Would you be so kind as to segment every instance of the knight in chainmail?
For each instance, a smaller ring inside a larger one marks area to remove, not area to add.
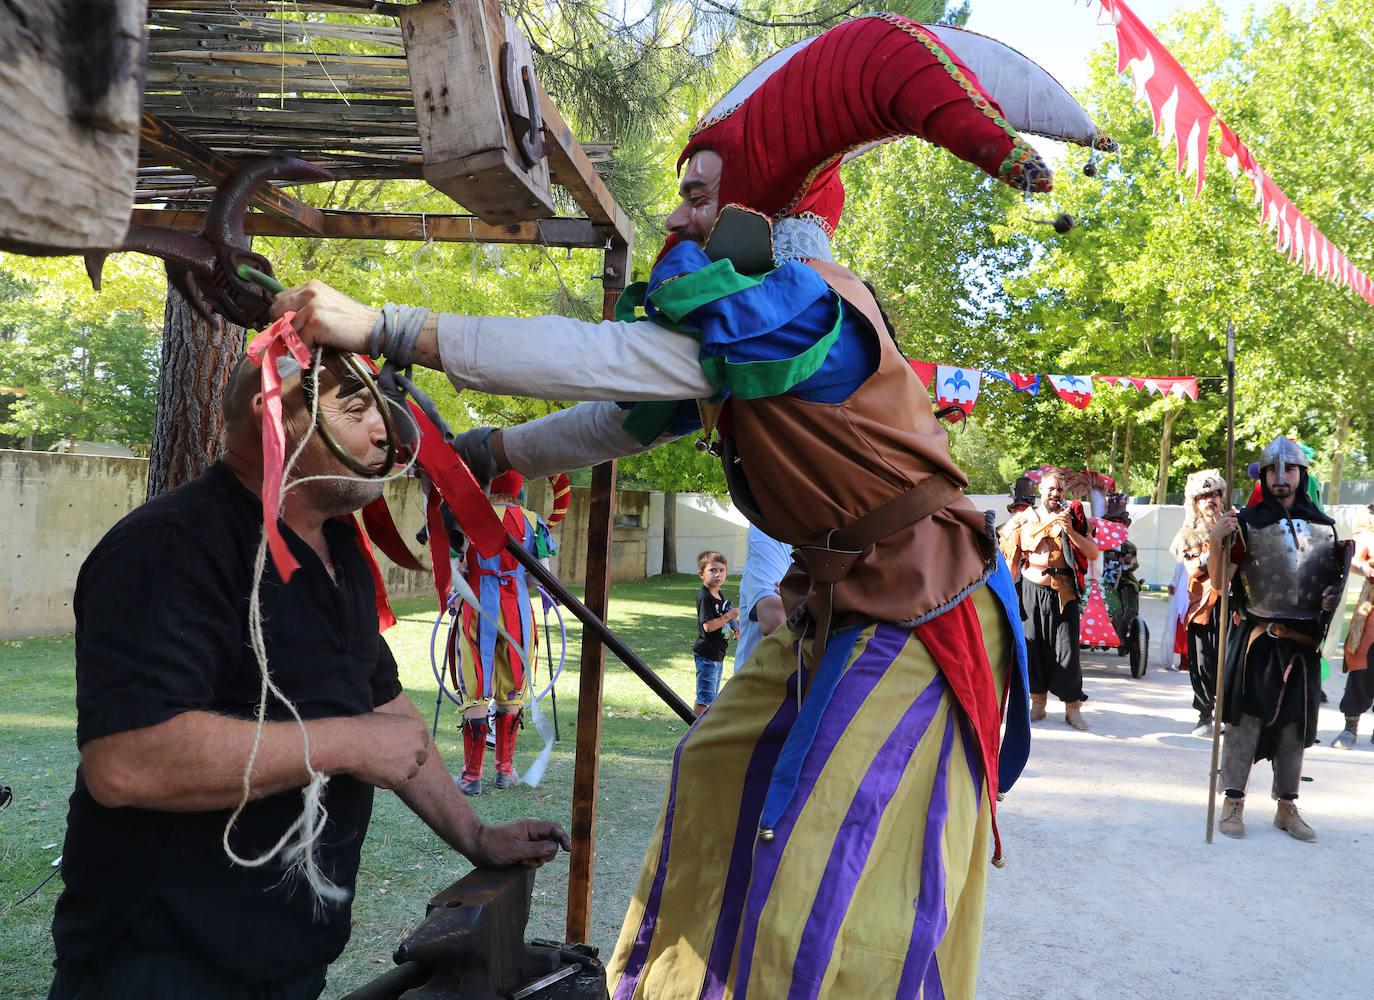
[[[1226,796],[1219,827],[1224,836],[1240,838],[1246,835],[1242,812],[1252,763],[1267,758],[1273,763],[1272,795],[1278,802],[1274,825],[1299,841],[1315,841],[1316,835],[1296,809],[1304,749],[1315,742],[1320,691],[1320,643],[1336,601],[1342,569],[1341,548],[1332,519],[1317,508],[1307,493],[1307,458],[1299,447],[1287,437],[1278,437],[1265,448],[1259,460],[1261,498],[1243,510],[1224,513],[1211,533],[1208,567],[1214,587],[1232,581],[1232,607],[1238,614],[1239,624],[1228,631],[1222,716],[1226,726],[1220,780]]]

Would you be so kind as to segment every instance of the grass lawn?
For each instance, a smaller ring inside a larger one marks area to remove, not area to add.
[[[14,802],[0,814],[0,997],[22,1000],[46,996],[52,953],[49,926],[61,876],[21,902],[50,873],[61,852],[68,798],[77,761],[71,636],[0,642],[0,775],[14,790]],[[608,656],[605,681],[591,942],[609,954],[659,810],[672,751],[686,727],[620,662]],[[325,996],[338,997],[389,968],[393,946],[423,917],[425,900],[469,869],[465,861],[442,845],[392,794],[380,792],[364,851],[350,945],[332,969]],[[612,587],[610,624],[624,640],[690,704],[694,694],[695,576],[680,574]],[[557,687],[561,737],[540,788],[520,787],[497,793],[488,786],[472,803],[485,822],[501,822],[529,814],[569,825],[576,725],[580,625],[565,611],[570,623],[567,664]],[[418,599],[397,604],[398,624],[386,635],[401,664],[403,684],[422,714],[432,720],[438,691],[430,664],[430,638],[434,623],[433,601]],[[568,864],[564,854],[539,872],[528,936],[563,939]],[[446,701],[440,713],[438,744],[453,771],[462,767],[457,707]],[[519,738],[517,769],[537,755],[540,744],[532,726]],[[555,663],[559,641],[554,624]]]

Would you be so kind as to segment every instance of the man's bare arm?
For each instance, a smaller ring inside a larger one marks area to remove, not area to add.
[[[498,867],[519,863],[535,868],[553,857],[559,846],[570,850],[571,842],[565,831],[554,823],[527,819],[495,826],[484,826],[451,776],[438,750],[430,754],[413,778],[394,788],[401,800],[443,840],[473,863]],[[407,696],[401,695],[378,710],[408,716],[424,727],[424,722]]]
[[[135,807],[168,811],[204,811],[234,807],[243,795],[243,776],[255,738],[256,723],[201,711],[188,711],[155,725],[88,740],[81,749],[82,771],[95,801],[107,807]],[[349,774],[377,787],[396,787],[414,776],[431,753],[432,743],[423,722],[409,716],[378,710],[364,715],[308,720],[311,765],[325,774]],[[293,721],[264,724],[250,780],[250,799],[304,786],[309,780],[301,728]]]

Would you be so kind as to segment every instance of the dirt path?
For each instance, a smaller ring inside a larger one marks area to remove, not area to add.
[[[1369,741],[1370,716],[1355,750],[1331,749],[1330,740],[1342,726],[1337,705],[1345,684],[1338,665],[1324,686],[1329,702],[1321,708],[1320,744],[1307,750],[1300,808],[1319,836],[1314,844],[1300,844],[1272,826],[1268,761],[1255,765],[1248,802],[1246,839],[1235,842],[1216,833],[1210,846],[1205,841],[1210,741],[1189,734],[1195,719],[1187,674],[1160,670],[1154,649],[1148,673],[1137,681],[1118,657],[1084,656],[1086,715],[1093,732],[1078,733],[1063,725],[1062,710],[1033,725],[1031,757],[1024,775],[999,807],[999,823],[1008,865],[990,873],[978,996],[982,1000],[1221,998],[1362,998],[1371,995],[1366,955],[1374,914],[1367,872],[1374,846],[1374,746]],[[1162,598],[1141,599],[1156,643],[1167,610]]]

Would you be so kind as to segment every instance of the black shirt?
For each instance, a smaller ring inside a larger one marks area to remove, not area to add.
[[[255,716],[261,674],[249,641],[249,601],[261,524],[261,502],[220,462],[194,481],[150,501],[119,522],[92,551],[81,569],[75,593],[78,742],[160,723],[186,711],[209,711],[244,719]],[[351,905],[327,905],[319,916],[309,887],[287,878],[278,859],[258,869],[232,864],[220,843],[230,811],[178,812],[102,807],[92,797],[78,768],[63,856],[64,891],[57,904],[53,927],[58,962],[99,960],[125,933],[145,944],[188,947],[250,981],[274,979],[334,960],[348,941]],[[378,633],[373,582],[350,526],[333,519],[324,526],[336,581],[307,544],[283,524],[283,535],[301,566],[284,586],[268,559],[261,589],[263,629],[271,675],[305,719],[362,714],[400,695],[396,662]],[[372,805],[373,787],[345,775],[335,775],[325,789],[328,825],[319,843],[320,869],[339,886],[352,890]],[[302,812],[302,794],[294,790],[252,801],[238,818],[230,842],[241,857],[255,858],[275,844]],[[268,720],[290,719],[287,709],[269,695]]]
[[[693,647],[694,654],[713,661],[723,662],[728,644],[724,628],[709,632],[704,629],[705,622],[723,615],[731,609],[731,602],[723,596],[713,596],[704,584],[697,596],[697,609],[698,637]]]

